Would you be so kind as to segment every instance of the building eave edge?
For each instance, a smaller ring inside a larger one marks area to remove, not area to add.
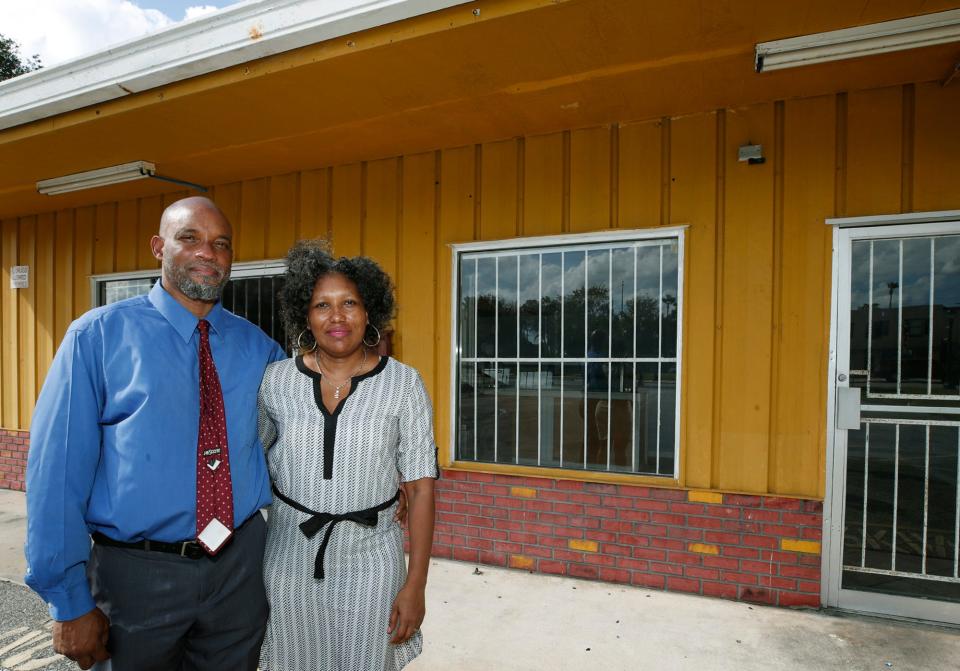
[[[241,4],[104,50],[87,56],[0,83],[0,130],[43,119],[287,51],[465,3],[471,0],[258,0]]]

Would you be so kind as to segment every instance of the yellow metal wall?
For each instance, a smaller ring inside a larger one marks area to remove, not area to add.
[[[716,111],[683,117],[576,130],[217,185],[212,195],[235,225],[237,262],[281,257],[295,239],[329,235],[338,254],[369,254],[381,262],[397,281],[399,305],[395,354],[422,372],[435,403],[441,455],[449,445],[450,242],[689,223],[684,304],[682,431],[682,484],[688,487],[822,497],[830,282],[830,233],[824,218],[960,208],[960,134],[955,123],[960,107],[960,87],[927,83]],[[35,398],[56,347],[70,320],[89,307],[89,275],[156,267],[147,245],[164,206],[184,193],[0,221],[0,409],[4,428],[28,428]],[[764,145],[764,165],[737,163],[737,146],[750,142]],[[12,265],[31,266],[30,289],[10,290],[8,276]]]

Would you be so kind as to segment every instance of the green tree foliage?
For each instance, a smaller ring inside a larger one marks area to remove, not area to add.
[[[0,34],[0,81],[6,80],[41,68],[42,65],[38,54],[28,57],[21,56],[19,45],[12,39]]]

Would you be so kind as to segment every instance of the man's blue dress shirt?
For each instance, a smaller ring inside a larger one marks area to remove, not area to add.
[[[70,325],[44,384],[33,415],[27,473],[27,583],[45,599],[55,620],[76,619],[95,607],[84,568],[90,553],[90,533],[97,531],[118,541],[142,540],[177,541],[195,538],[196,468],[199,418],[198,319],[163,289],[159,280],[149,294],[92,310]],[[247,321],[228,312],[218,302],[208,315],[211,349],[224,396],[236,526],[271,501],[269,479],[257,430],[257,394],[265,366],[286,356],[274,341]]]

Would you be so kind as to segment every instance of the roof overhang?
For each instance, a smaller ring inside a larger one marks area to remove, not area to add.
[[[465,3],[471,0],[249,0],[217,12],[175,25],[152,34],[113,46],[103,51],[0,83],[0,130],[93,105],[295,49]]]
[[[904,0],[891,4],[838,0],[822,6],[799,0],[774,3],[665,3],[660,0],[488,0],[450,6],[252,60],[245,61],[103,102],[0,130],[0,218],[141,197],[174,189],[149,179],[52,196],[37,194],[37,181],[140,160],[154,162],[158,173],[204,185],[217,185],[335,165],[510,138],[697,113],[773,101],[945,79],[960,58],[958,44],[946,44],[760,74],[754,71],[754,47],[762,42],[841,29],[956,8],[956,0]],[[54,68],[20,80],[40,82],[55,75]],[[395,3],[407,7],[427,11],[428,3]],[[278,0],[272,6],[293,7],[294,1]],[[240,6],[236,11],[262,6],[259,2]]]

